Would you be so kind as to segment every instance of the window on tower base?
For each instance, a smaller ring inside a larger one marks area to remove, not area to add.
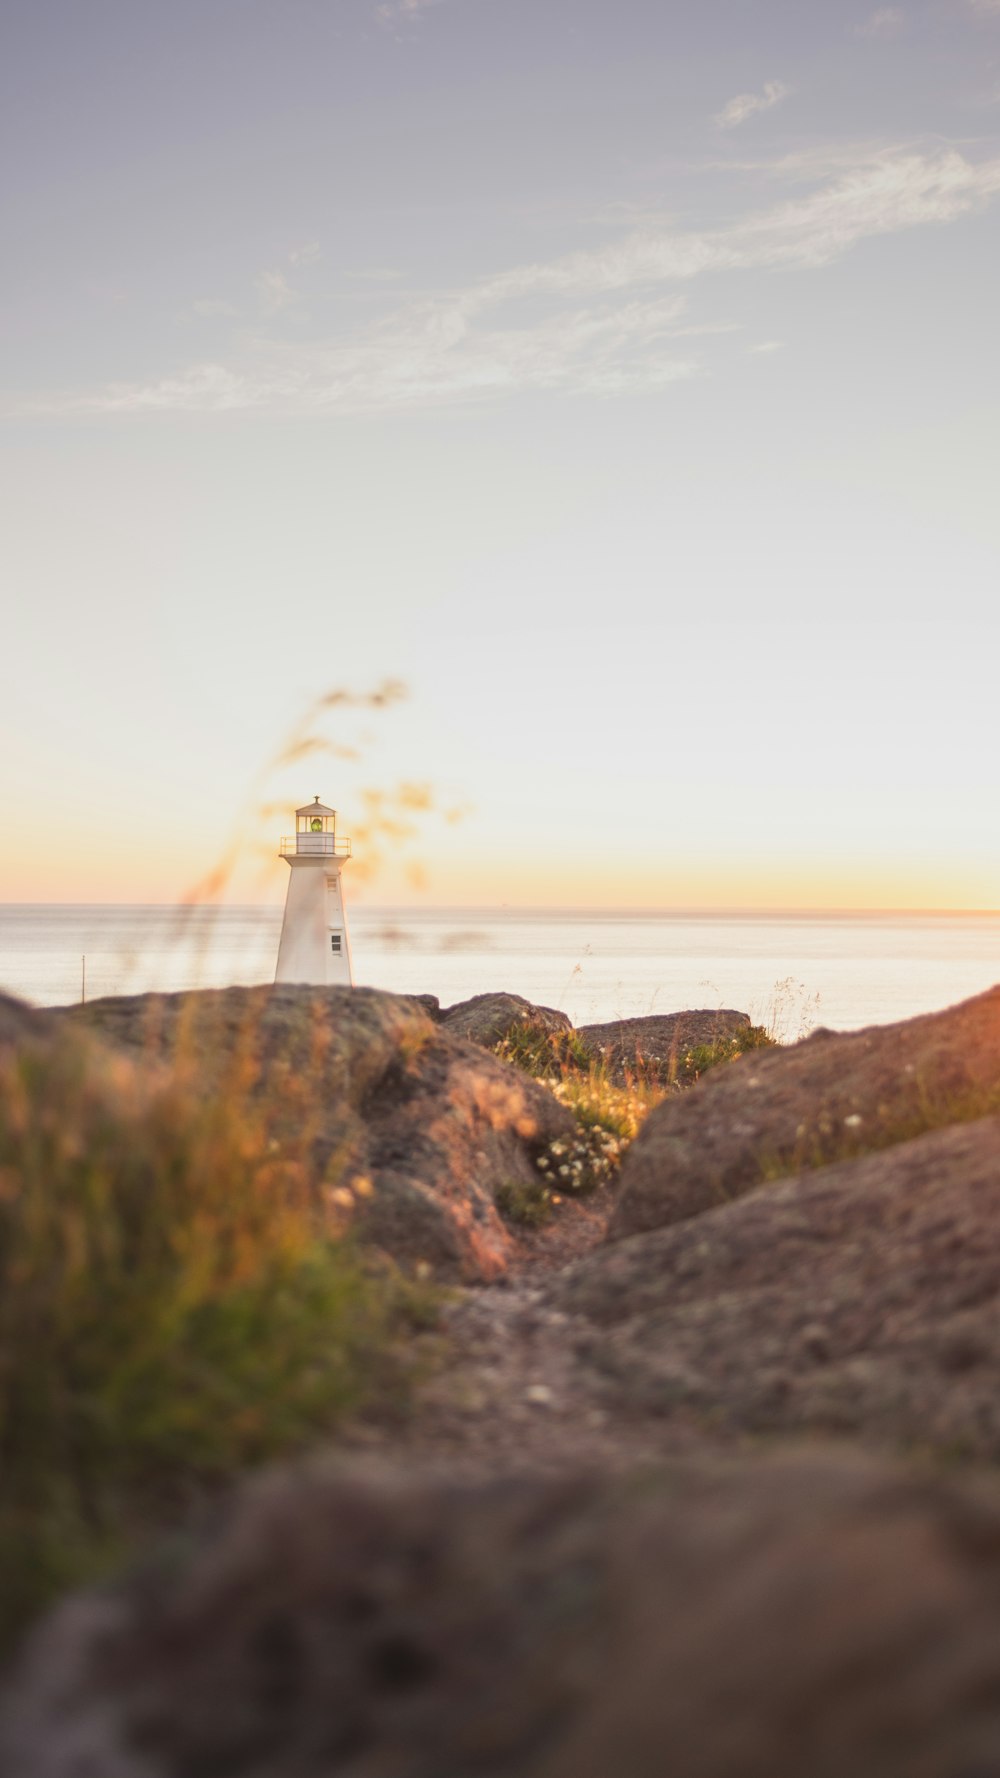
[[[342,935],[338,931],[331,934],[331,951],[336,954],[341,954],[342,948]]]

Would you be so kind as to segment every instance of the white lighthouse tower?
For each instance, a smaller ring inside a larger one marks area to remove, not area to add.
[[[336,838],[336,812],[315,798],[313,803],[296,810],[296,834],[281,839],[280,854],[291,866],[275,976],[276,983],[352,986],[352,972],[348,931],[341,879],[342,866],[352,854],[350,840]]]

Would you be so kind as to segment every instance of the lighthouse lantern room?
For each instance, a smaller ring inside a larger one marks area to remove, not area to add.
[[[276,983],[351,986],[353,981],[348,932],[341,877],[342,868],[352,854],[350,840],[337,837],[335,811],[320,802],[318,795],[312,803],[295,810],[295,834],[281,838],[280,855],[291,866],[275,976]]]

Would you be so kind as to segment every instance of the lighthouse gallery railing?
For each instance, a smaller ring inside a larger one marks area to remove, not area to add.
[[[282,836],[279,849],[279,856],[293,856],[314,855],[338,857],[349,857],[351,853],[351,839],[329,834],[317,834],[305,832],[290,836]]]

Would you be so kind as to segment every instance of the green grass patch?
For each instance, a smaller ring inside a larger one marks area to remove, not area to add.
[[[495,1190],[495,1202],[500,1213],[508,1220],[519,1225],[531,1228],[543,1226],[553,1214],[553,1193],[542,1181],[511,1181],[502,1182]]]
[[[406,1391],[397,1338],[427,1301],[388,1269],[372,1270],[317,1206],[302,1159],[269,1137],[265,1112],[223,1092],[199,1100],[165,1075],[151,1074],[70,1040],[0,1056],[0,1572],[0,1642],[8,1644],[27,1620],[61,1590],[105,1571],[148,1529],[170,1522],[181,1509],[245,1467],[309,1445],[360,1403]]]
[[[493,1047],[493,1053],[500,1059],[514,1065],[535,1078],[547,1078],[567,1069],[589,1069],[593,1059],[582,1038],[574,1030],[547,1032],[528,1021],[512,1027],[505,1038]]]
[[[762,1048],[776,1047],[777,1040],[764,1027],[751,1025],[737,1030],[710,1043],[692,1046],[678,1055],[675,1078],[682,1084],[691,1084],[705,1073],[718,1065],[736,1060],[745,1053]]]

